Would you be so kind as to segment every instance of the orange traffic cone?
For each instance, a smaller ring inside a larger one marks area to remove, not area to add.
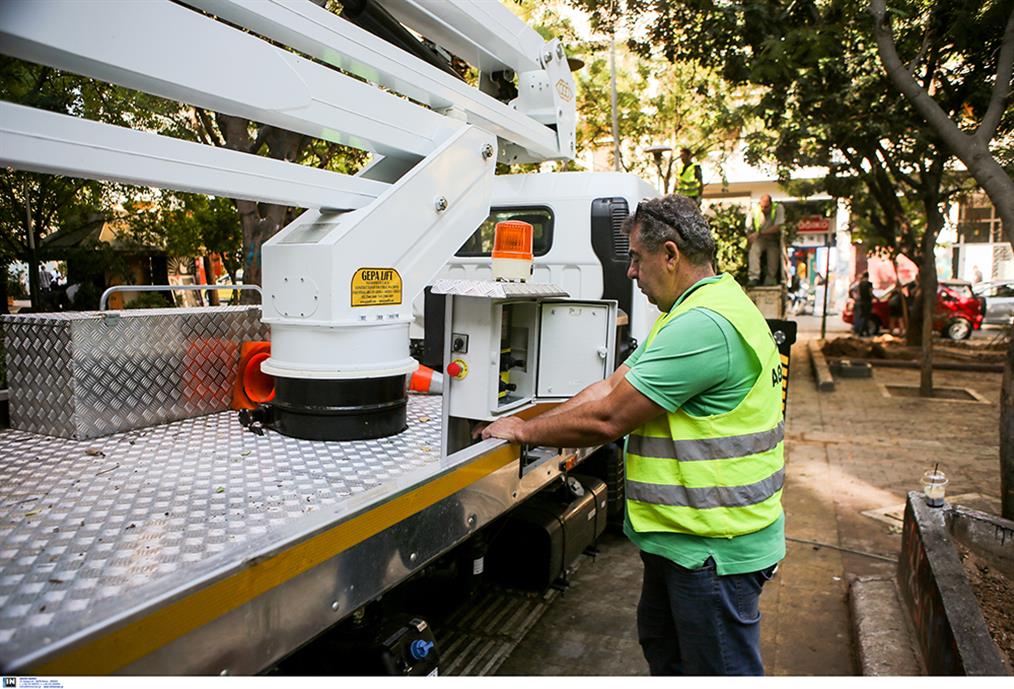
[[[233,391],[231,409],[254,409],[260,404],[268,402],[274,398],[274,377],[262,372],[260,368],[262,362],[270,357],[270,342],[262,341],[251,341],[242,343],[240,359]]]
[[[443,376],[431,368],[420,364],[419,368],[414,372],[408,376],[409,380],[408,388],[411,391],[427,394],[441,394],[443,385]]]

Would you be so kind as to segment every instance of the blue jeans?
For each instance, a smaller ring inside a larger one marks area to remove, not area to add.
[[[638,635],[651,675],[764,675],[760,653],[759,598],[764,583],[772,578],[775,566],[754,573],[718,576],[713,558],[707,560],[701,569],[689,570],[663,557],[641,551],[644,568],[642,592],[637,612]]]

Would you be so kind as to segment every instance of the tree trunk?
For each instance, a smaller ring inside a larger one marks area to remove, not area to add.
[[[922,298],[921,311],[921,345],[920,368],[920,382],[919,395],[927,397],[932,396],[933,386],[932,354],[933,346],[933,319],[936,302],[937,279],[936,275],[935,258],[932,244],[927,247],[924,241],[924,253],[919,278]]]
[[[937,281],[935,257],[935,247],[937,238],[944,224],[944,218],[939,208],[939,201],[936,193],[930,192],[923,198],[927,223],[922,242],[922,258],[919,277],[920,289],[922,296],[921,312],[922,320],[921,327],[920,396],[932,397],[933,389],[932,351],[933,347],[933,324],[937,298]],[[940,186],[930,184],[931,189]],[[924,175],[926,179],[933,175]]]
[[[212,285],[216,284],[215,278],[213,274],[213,268],[210,256],[206,255],[203,258],[203,262],[206,284]],[[206,290],[209,306],[220,306],[220,301],[217,289],[211,288]]]
[[[294,216],[287,207],[241,200],[234,200],[235,205],[240,216],[243,235],[243,283],[262,285],[261,248],[264,242],[280,230]],[[216,121],[225,141],[225,148],[252,153],[262,144],[266,146],[270,158],[294,162],[299,159],[299,153],[307,138],[303,135],[271,127],[262,130],[257,142],[250,135],[250,120],[216,113]],[[256,294],[246,290],[240,293],[240,303],[259,303]]]
[[[282,228],[291,218],[292,214],[287,207],[268,204],[259,204],[247,201],[235,201],[242,222],[244,251],[243,266],[244,273],[243,283],[262,285],[262,245]],[[254,291],[243,291],[240,296],[241,303],[260,303]]]
[[[1000,425],[1000,447],[1002,516],[1006,519],[1014,520],[1014,377],[1012,373],[1014,369],[1014,331],[1008,329],[1009,339],[1001,392]]]
[[[5,260],[0,260],[0,314],[6,314],[10,313],[8,305],[8,301],[9,263]]]

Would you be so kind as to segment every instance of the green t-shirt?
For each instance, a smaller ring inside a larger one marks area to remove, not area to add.
[[[663,327],[649,346],[640,346],[624,362],[631,368],[625,377],[636,389],[668,412],[682,408],[692,416],[708,416],[732,411],[745,397],[761,372],[760,362],[742,337],[727,319],[713,311],[698,307],[676,317]],[[669,532],[636,532],[626,517],[623,531],[641,550],[667,558],[688,569],[700,568],[709,557],[714,558],[719,576],[759,571],[778,562],[785,557],[784,520],[783,514],[776,521],[757,532],[733,538],[714,538]],[[702,285],[718,281],[720,275],[699,281],[675,302],[674,309],[692,292]]]

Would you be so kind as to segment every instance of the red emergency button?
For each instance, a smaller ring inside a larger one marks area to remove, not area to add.
[[[458,379],[463,379],[467,374],[467,366],[463,360],[459,359],[455,359],[447,365],[446,370],[448,376]]]

